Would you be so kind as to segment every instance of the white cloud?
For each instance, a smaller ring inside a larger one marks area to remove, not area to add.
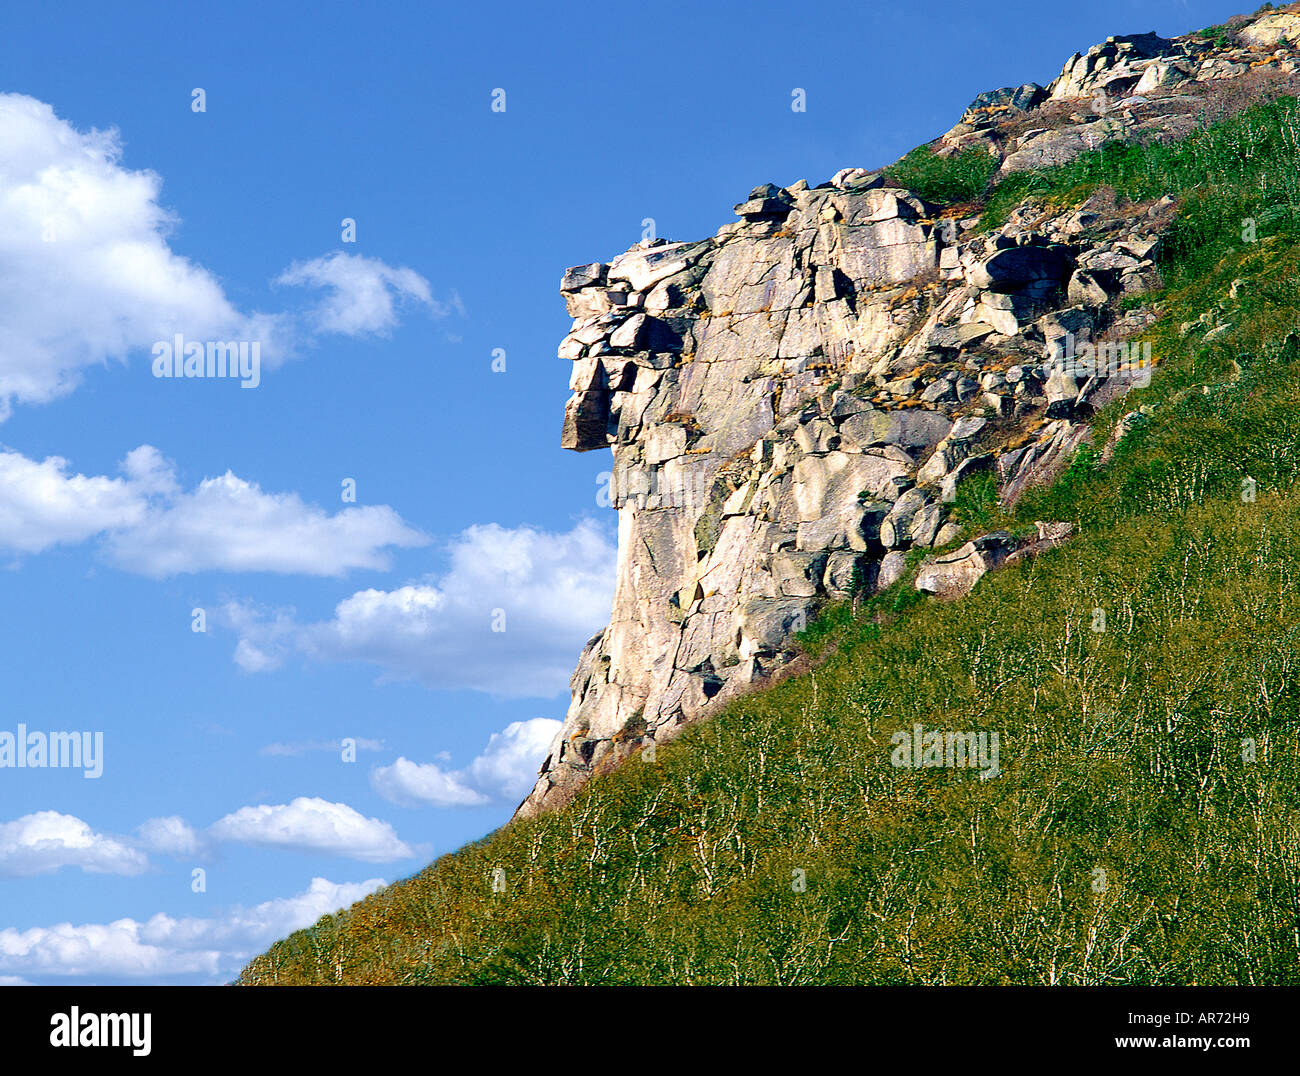
[[[498,801],[520,800],[532,789],[539,767],[563,722],[544,718],[513,723],[491,736],[485,750],[463,770],[449,771],[434,763],[417,764],[402,757],[390,766],[376,767],[371,774],[372,785],[378,793],[393,802],[406,806],[476,806]]]
[[[204,845],[199,835],[184,819],[177,816],[167,816],[148,820],[139,827],[137,831],[141,841],[151,852],[173,856],[192,856],[204,853]]]
[[[427,280],[408,268],[393,268],[376,259],[338,253],[291,266],[279,280],[331,289],[322,305],[302,313],[249,313],[238,310],[210,271],[171,250],[167,237],[179,218],[161,204],[163,180],[155,171],[125,169],[121,136],[116,129],[80,131],[43,102],[21,94],[0,94],[0,275],[0,422],[7,418],[14,402],[40,405],[74,390],[88,368],[120,362],[180,333],[192,341],[260,341],[263,366],[276,367],[317,333],[388,333],[396,323],[399,303],[414,303],[441,317],[450,307],[433,300]],[[463,315],[458,297],[450,304]]]
[[[74,544],[98,537],[109,560],[125,570],[157,578],[204,570],[280,572],[335,577],[353,569],[387,569],[390,565],[387,548],[420,546],[429,541],[388,506],[348,506],[332,515],[291,493],[270,493],[232,473],[205,479],[189,492],[180,491],[173,464],[150,445],[142,445],[128,454],[121,464],[124,477],[88,476],[71,472],[67,460],[54,456],[38,462],[11,451],[0,451],[0,550],[32,554],[59,544]]]
[[[484,805],[491,802],[490,798],[466,784],[459,773],[445,771],[435,763],[418,764],[400,756],[392,765],[376,768],[371,775],[372,785],[378,793],[393,802],[405,806],[431,805],[440,807]]]
[[[140,492],[129,480],[67,473],[68,462],[60,457],[49,457],[40,463],[13,452],[0,452],[0,546],[21,553],[36,553],[60,543],[78,543],[109,530],[138,524],[144,516],[145,501]]]
[[[417,851],[399,839],[390,824],[376,818],[367,818],[346,804],[334,803],[315,797],[300,797],[285,805],[263,805],[243,807],[219,820],[208,829],[207,835],[214,840],[296,851],[344,856],[367,862],[386,862],[414,857]]]
[[[147,496],[152,494],[173,495],[179,488],[174,464],[153,446],[144,444],[128,452],[120,465],[132,487],[139,493]]]
[[[257,953],[279,939],[361,899],[387,884],[382,878],[356,883],[338,884],[315,877],[307,890],[295,896],[268,901],[248,909],[236,906],[217,916],[176,918],[160,913],[143,922],[127,918],[105,924],[61,925],[20,930],[11,928],[0,930],[0,969],[30,976],[79,976],[112,979],[176,976],[197,977],[207,982],[228,981]]]
[[[563,722],[553,719],[535,718],[527,721],[512,723],[500,732],[492,735],[486,748],[468,767],[467,773],[475,785],[500,799],[518,799],[530,791],[537,777],[538,770]]]
[[[498,696],[551,697],[566,688],[577,652],[611,613],[617,547],[593,522],[582,522],[566,533],[550,533],[527,527],[511,529],[494,524],[470,526],[451,543],[451,568],[440,577],[390,590],[366,589],[339,602],[330,620],[300,625],[285,611],[261,614],[248,605],[232,604],[224,609],[225,621],[239,632],[235,660],[249,672],[276,668],[292,650],[322,661],[360,661],[375,664],[396,678],[415,678],[433,688],[471,688]],[[493,631],[498,609],[504,616],[504,631]]]
[[[330,255],[305,262],[295,262],[281,274],[276,283],[329,289],[329,294],[310,315],[315,331],[353,336],[364,334],[388,334],[397,323],[397,304],[412,303],[423,306],[435,317],[445,316],[453,307],[464,313],[458,296],[454,296],[452,305],[440,303],[433,298],[429,282],[410,268],[393,268],[378,259],[336,252]]]
[[[22,94],[0,94],[0,213],[6,221],[0,235],[0,371],[0,420],[7,416],[12,402],[44,403],[73,389],[85,368],[127,358],[127,354],[181,330],[193,338],[273,339],[278,331],[274,319],[237,312],[209,272],[171,251],[165,238],[176,218],[159,204],[162,180],[155,172],[122,169],[120,136],[116,130],[79,132],[44,103]]]
[[[28,986],[33,985],[28,981],[18,976],[0,975],[0,986]]]
[[[285,572],[324,576],[339,575],[356,568],[382,570],[390,567],[390,558],[383,550],[388,546],[410,547],[425,544],[428,539],[412,528],[389,506],[349,506],[332,515],[303,501],[295,493],[266,493],[257,485],[228,472],[221,477],[204,479],[196,489],[150,507],[143,520],[128,528],[109,535],[106,548],[111,558],[126,570],[157,577],[204,570]]]
[[[284,651],[291,646],[300,629],[291,610],[264,611],[250,603],[229,602],[217,610],[220,621],[240,635],[233,656],[237,665],[246,672],[255,673],[274,670],[281,665]]]
[[[54,872],[66,866],[77,867],[87,872],[127,875],[139,874],[148,868],[148,858],[137,849],[109,836],[94,832],[88,824],[76,817],[49,810],[26,815],[8,823],[0,823],[0,876],[27,877]]]

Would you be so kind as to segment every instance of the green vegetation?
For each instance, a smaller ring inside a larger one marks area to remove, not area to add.
[[[887,176],[929,201],[947,205],[971,202],[983,196],[1000,160],[982,147],[973,147],[948,157],[940,157],[929,147],[918,147],[885,170]]]
[[[1300,241],[1300,117],[1295,99],[1284,97],[1253,107],[1222,122],[1200,128],[1182,140],[1165,145],[1144,146],[1116,141],[1084,154],[1068,164],[1053,169],[1013,174],[1000,183],[986,204],[980,226],[988,228],[1004,223],[1010,210],[1032,195],[1063,205],[1076,204],[1101,187],[1113,188],[1120,197],[1136,203],[1174,193],[1187,199],[1163,250],[1164,264],[1186,279],[1205,274],[1224,254],[1250,240],[1277,235]]]
[[[1197,31],[1197,36],[1219,50],[1225,50],[1232,47],[1236,35],[1224,25],[1215,25]]]
[[[1279,100],[1169,147],[1111,147],[1054,171],[1006,180],[988,208],[1033,194],[1076,200],[1103,183],[1133,201],[1170,193],[1181,199],[1178,226],[1166,248],[1160,320],[1148,334],[1161,374],[1096,417],[1093,447],[1079,454],[1055,486],[1024,497],[1010,520],[1072,519],[1081,536],[1036,560],[988,575],[970,597],[948,605],[923,599],[904,584],[860,604],[834,606],[803,637],[825,660],[813,671],[741,700],[656,753],[591,782],[566,811],[508,827],[275,946],[244,970],[241,983],[851,983],[1258,984],[1300,982],[1300,384],[1300,235],[1296,231],[1296,103]],[[1001,775],[983,781],[972,769],[904,769],[891,766],[891,734],[913,727],[999,733]],[[1233,329],[1208,346],[1180,327],[1210,309],[1224,314]],[[959,505],[973,527],[994,510],[979,483],[962,483]],[[1125,415],[1139,408],[1106,463],[1100,450]],[[1257,242],[1243,241],[1242,214],[1257,219]],[[505,892],[491,890],[495,870],[505,871]]]
[[[970,531],[988,530],[992,527],[998,511],[997,500],[999,491],[996,475],[989,470],[967,475],[957,486],[956,499],[952,506],[952,519]]]

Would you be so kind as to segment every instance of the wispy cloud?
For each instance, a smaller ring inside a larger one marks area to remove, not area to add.
[[[394,268],[375,258],[336,252],[331,255],[293,264],[277,278],[276,284],[324,288],[328,292],[323,301],[307,314],[308,323],[314,332],[355,336],[365,334],[388,335],[398,322],[398,308],[404,305],[419,307],[435,318],[445,317],[454,311],[464,317],[464,307],[457,293],[447,302],[435,301],[429,282],[411,268]]]
[[[287,743],[271,743],[261,748],[259,753],[268,756],[293,757],[316,752],[339,753],[343,751],[342,740],[316,740]],[[350,737],[357,752],[376,752],[384,749],[384,742],[360,737]]]

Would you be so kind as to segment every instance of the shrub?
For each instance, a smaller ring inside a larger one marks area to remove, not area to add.
[[[949,205],[970,202],[984,195],[989,182],[999,163],[998,158],[977,145],[948,157],[941,157],[928,147],[920,147],[912,151],[886,170],[889,177],[928,201]]]

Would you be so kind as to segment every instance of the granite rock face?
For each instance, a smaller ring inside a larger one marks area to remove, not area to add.
[[[847,167],[821,186],[762,184],[735,205],[736,220],[699,242],[644,242],[605,262],[575,266],[560,285],[573,324],[558,353],[572,364],[560,443],[577,452],[612,449],[610,495],[620,520],[616,592],[609,625],[586,644],[573,675],[569,711],[519,817],[563,805],[588,779],[776,673],[794,657],[792,639],[820,605],[905,581],[909,550],[927,550],[914,586],[942,597],[961,597],[987,571],[1066,540],[1060,524],[1044,524],[1036,541],[966,533],[952,516],[960,484],[977,473],[992,476],[1005,502],[1056,475],[1086,436],[1092,410],[1151,377],[1152,357],[1127,341],[1143,324],[1133,298],[1162,285],[1154,260],[1175,208],[1170,197],[1121,207],[1104,191],[1067,211],[1026,200],[998,230],[985,231],[959,207],[935,206],[877,172]],[[1103,116],[1090,108],[1062,119],[1074,98],[1098,94],[1118,100],[1140,87],[1171,95],[1237,61],[1209,55],[1203,42],[1145,34],[1116,38],[1071,59],[1049,88],[1030,85],[983,94],[935,148],[941,153],[981,144],[1010,170],[1066,158],[1105,137],[1128,137],[1141,111]],[[1279,19],[1258,32],[1270,45],[1293,38],[1293,22]],[[1034,117],[1054,110],[1052,129],[1034,131]]]
[[[1076,352],[1106,326],[1126,268],[1134,291],[1160,280],[1151,259],[1161,221],[1144,215],[1093,240],[1069,231],[1069,220],[1021,215],[995,234],[947,217],[912,193],[843,176],[850,186],[758,188],[736,207],[741,219],[701,242],[638,245],[606,264],[574,267],[561,283],[574,326],[559,348],[572,367],[561,444],[578,452],[613,448],[611,499],[619,514],[618,578],[610,625],[586,645],[573,678],[571,707],[522,815],[564,803],[588,777],[770,676],[793,657],[791,638],[826,599],[843,599],[896,580],[906,551],[950,546],[963,532],[950,515],[961,478],[984,470],[1015,489],[1047,479],[1087,428],[1088,400],[1104,383],[1132,383],[1131,369],[1094,369]],[[1104,254],[1128,259],[1079,303],[1071,301],[1071,281]]]

